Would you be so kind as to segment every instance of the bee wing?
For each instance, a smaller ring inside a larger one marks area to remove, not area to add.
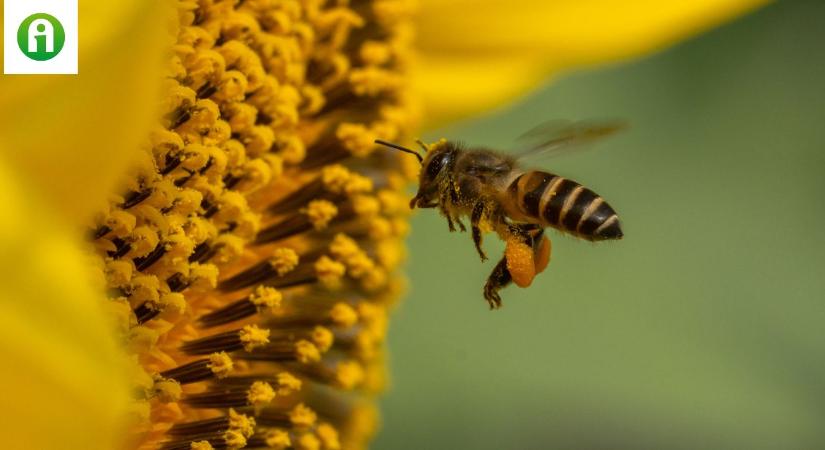
[[[518,143],[517,148],[512,154],[518,160],[528,159],[532,160],[542,158],[553,157],[570,151],[586,149],[587,145],[627,128],[626,123],[618,120],[610,121],[580,121],[576,122],[559,120],[555,120],[543,123],[524,133],[517,139]]]

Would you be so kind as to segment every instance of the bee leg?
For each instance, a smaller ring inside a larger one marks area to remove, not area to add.
[[[456,189],[456,186],[453,182],[452,187],[449,192],[451,204],[458,204],[460,199],[458,193]],[[455,217],[454,219],[459,226],[461,232],[466,232],[466,228],[462,221],[461,221],[460,217]]]
[[[443,208],[441,210],[442,214],[446,217],[448,224],[449,231],[452,232],[456,231],[455,223],[457,223],[461,232],[465,232],[466,228],[462,222],[459,217],[452,217],[450,213]]]
[[[534,233],[531,237],[531,241],[530,243],[534,250],[534,251],[538,251],[543,240],[544,236],[544,231],[543,229],[539,229],[538,231]]]
[[[440,212],[446,217],[448,224],[449,231],[452,232],[456,231],[452,215],[446,205],[450,204],[449,203],[448,194],[442,191],[440,196],[439,207]]]
[[[446,218],[448,223],[448,227],[450,232],[455,232],[456,230],[455,223],[452,217],[449,212],[442,208],[441,211]]]
[[[502,257],[493,270],[488,278],[484,288],[484,297],[490,306],[490,309],[496,309],[501,307],[502,303],[500,295],[498,293],[499,290],[507,286],[512,280],[511,275],[507,267],[506,257]]]
[[[510,234],[519,238],[526,244],[533,247],[536,240],[537,233],[542,236],[544,229],[537,225],[531,224],[511,224],[509,227]]]
[[[477,202],[474,207],[471,216],[472,236],[474,244],[482,262],[484,262],[487,258],[481,247],[482,241],[482,236],[479,224],[484,212],[484,202]]]

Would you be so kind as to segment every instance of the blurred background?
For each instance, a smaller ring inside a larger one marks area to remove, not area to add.
[[[616,243],[591,244],[550,232],[554,250],[549,268],[527,289],[509,288],[503,291],[504,309],[490,312],[480,291],[503,247],[492,235],[484,245],[491,260],[481,265],[468,234],[449,234],[445,220],[432,211],[418,213],[409,242],[410,295],[396,313],[390,332],[392,384],[382,404],[383,426],[374,449],[584,449],[697,448],[800,449],[825,448],[825,203],[825,1],[784,1],[645,60],[565,76],[506,111],[426,135],[427,141],[441,137],[506,148],[518,134],[547,119],[626,118],[631,129],[581,152],[550,160],[544,168],[577,180],[605,196],[621,215],[625,239]]]

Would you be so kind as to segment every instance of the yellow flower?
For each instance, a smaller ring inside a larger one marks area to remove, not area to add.
[[[420,0],[421,8],[416,21],[420,62],[416,76],[416,86],[425,100],[428,123],[436,123],[456,119],[501,105],[517,96],[523,95],[553,74],[566,69],[619,60],[658,50],[674,42],[719,24],[767,2],[767,0],[681,0],[665,1],[563,0],[525,0],[510,2],[495,0]]]
[[[114,448],[121,446],[207,449],[212,447],[357,448],[365,445],[376,424],[371,398],[383,384],[382,344],[388,312],[404,285],[396,269],[403,258],[401,241],[407,229],[404,186],[413,174],[409,158],[374,150],[373,139],[407,139],[418,124],[418,101],[408,88],[413,83],[423,97],[428,124],[501,104],[562,68],[627,57],[657,48],[745,11],[760,1],[674,2],[664,4],[593,2],[527,2],[519,8],[500,2],[424,0],[415,23],[411,4],[403,0],[344,2],[301,0],[180,0],[170,9],[136,0],[112,2],[80,0],[80,76],[5,77],[0,85],[0,200],[5,212],[0,228],[0,352],[3,356],[6,420],[0,421],[7,448]],[[414,66],[411,37],[417,27],[420,57]],[[96,252],[79,238],[87,226]]]

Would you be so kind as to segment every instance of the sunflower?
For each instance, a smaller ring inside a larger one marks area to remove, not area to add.
[[[654,50],[742,13],[760,1],[673,2],[652,7],[641,2],[525,2],[517,7],[487,0],[421,1],[418,7],[405,0],[185,0],[151,3],[136,1],[81,3],[80,75],[76,77],[6,77],[0,86],[0,198],[6,214],[0,225],[0,265],[2,269],[0,328],[7,417],[1,422],[7,448],[253,448],[346,449],[366,446],[378,423],[372,399],[384,386],[383,342],[389,313],[404,289],[402,242],[408,226],[405,188],[417,174],[409,159],[375,148],[373,140],[407,141],[418,128],[498,106],[564,68],[621,59]]]

